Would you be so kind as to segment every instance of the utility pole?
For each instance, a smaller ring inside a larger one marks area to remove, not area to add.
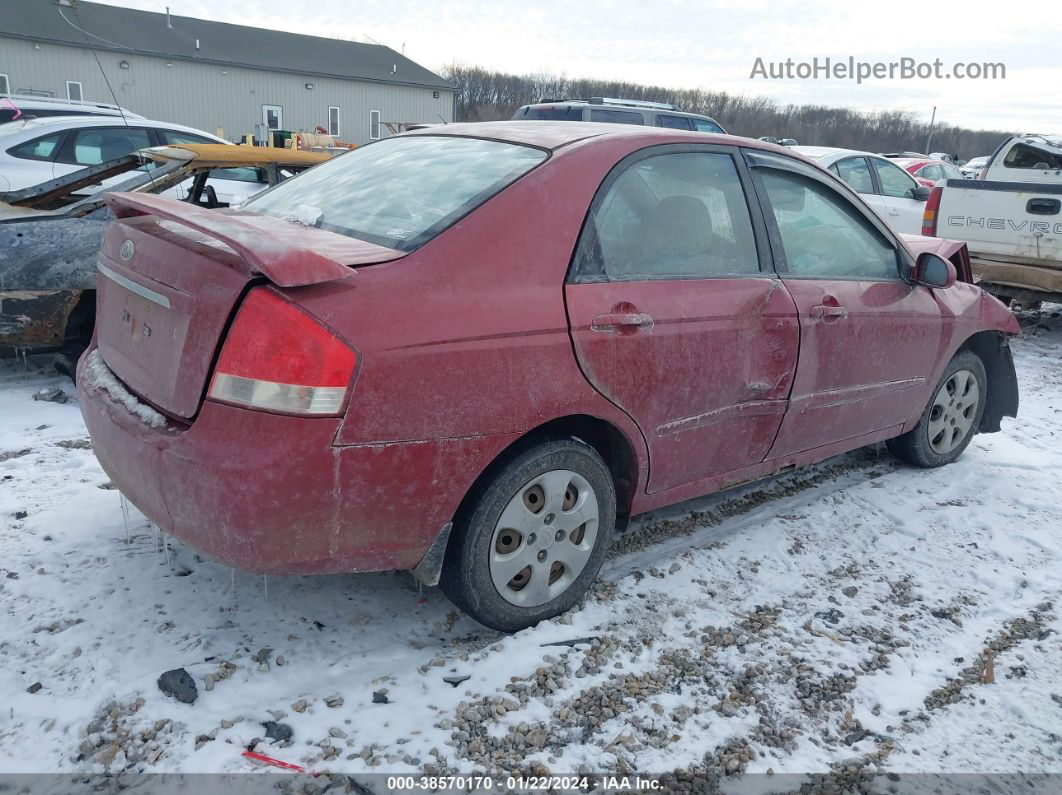
[[[930,154],[935,122],[935,116],[937,108],[935,105],[932,112],[925,152],[927,155]]]

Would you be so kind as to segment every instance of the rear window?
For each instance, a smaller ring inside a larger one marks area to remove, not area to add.
[[[50,161],[54,158],[58,144],[62,139],[65,132],[58,132],[26,142],[7,150],[8,154],[18,158],[36,160]]]
[[[601,109],[592,109],[590,120],[594,122],[629,124],[639,125],[644,124],[644,119],[641,113],[628,111]]]
[[[694,118],[693,121],[694,127],[697,131],[702,132],[710,133],[725,134],[724,129],[717,123],[709,119],[704,119]]]
[[[690,121],[687,117],[683,117],[663,114],[657,116],[657,126],[674,129],[687,130],[691,130]]]
[[[501,142],[451,136],[414,136],[391,138],[358,148],[282,183],[245,204],[244,209],[281,218],[296,218],[324,229],[402,251],[412,251],[428,241],[546,159],[547,152],[532,147]]]
[[[519,109],[513,118],[517,120],[555,120],[582,121],[583,106],[559,105],[557,106],[526,106]]]

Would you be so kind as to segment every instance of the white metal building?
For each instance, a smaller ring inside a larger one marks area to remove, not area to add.
[[[236,140],[263,122],[274,129],[313,131],[318,125],[345,141],[359,144],[388,134],[388,124],[452,122],[454,89],[451,83],[388,47],[236,25],[72,0],[0,0],[0,93],[27,94],[116,103],[151,119],[181,123]]]

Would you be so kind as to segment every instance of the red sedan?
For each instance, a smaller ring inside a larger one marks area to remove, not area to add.
[[[595,577],[614,532],[629,516],[886,440],[898,457],[922,467],[955,461],[976,433],[998,431],[1002,417],[1016,415],[1018,395],[1007,338],[1019,329],[1006,307],[973,285],[963,244],[928,238],[898,238],[838,177],[787,150],[751,140],[645,127],[577,123],[501,122],[435,128],[371,143],[280,184],[237,210],[212,211],[148,195],[116,194],[110,200],[116,215],[101,250],[96,340],[78,365],[80,403],[100,462],[123,494],[159,526],[217,560],[242,569],[275,574],[411,569],[489,627],[512,631],[569,609]]]
[[[895,163],[909,173],[922,185],[926,187],[935,187],[941,180],[954,179],[966,179],[964,175],[954,164],[941,160],[933,160],[925,158],[890,158]]]

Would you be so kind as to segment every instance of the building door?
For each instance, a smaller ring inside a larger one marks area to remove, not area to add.
[[[278,130],[283,129],[283,111],[282,106],[276,105],[262,105],[263,117],[262,122],[271,130]]]

